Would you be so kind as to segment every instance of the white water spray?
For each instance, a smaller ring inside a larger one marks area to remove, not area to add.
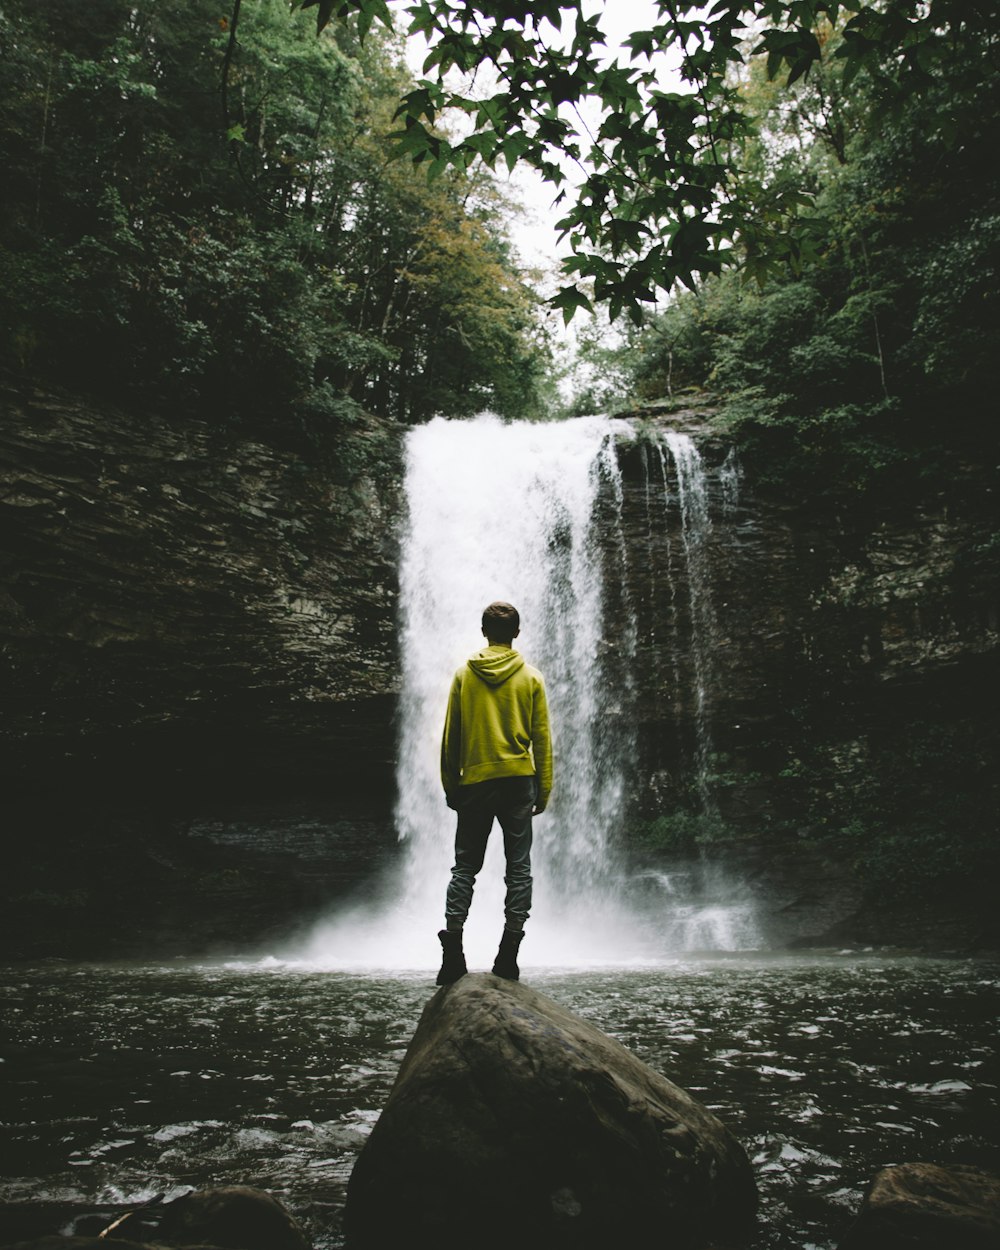
[[[599,416],[552,424],[508,424],[486,415],[469,421],[434,420],[408,434],[406,475],[408,512],[401,571],[401,652],[403,664],[398,779],[397,827],[404,851],[401,879],[376,910],[360,909],[317,935],[313,952],[343,962],[418,967],[435,958],[453,852],[454,815],[445,805],[439,773],[440,737],[450,681],[457,667],[484,644],[479,627],[483,607],[499,598],[516,604],[523,628],[515,645],[546,679],[555,748],[555,782],[550,807],[534,823],[534,902],[522,956],[528,963],[570,965],[627,959],[635,955],[632,925],[617,891],[614,843],[624,808],[625,757],[633,733],[624,698],[631,687],[636,629],[629,619],[621,637],[607,639],[604,616],[604,554],[598,529],[599,503],[615,513],[609,530],[612,561],[626,559],[620,521],[621,489],[614,439],[632,437],[628,424]],[[466,949],[473,966],[488,966],[503,927],[503,839],[494,831],[466,927]]]
[[[637,912],[616,853],[634,753],[633,695],[637,624],[628,599],[628,558],[622,522],[623,493],[615,442],[635,437],[630,424],[598,416],[551,424],[507,423],[486,415],[470,421],[433,420],[407,436],[406,483],[408,509],[400,575],[400,647],[402,674],[396,825],[403,850],[399,872],[379,896],[338,915],[314,934],[307,958],[337,967],[425,968],[435,963],[454,846],[455,815],[445,805],[439,770],[440,741],[449,686],[455,670],[484,644],[479,628],[483,608],[496,598],[511,601],[521,614],[521,634],[515,645],[546,679],[555,748],[555,780],[550,806],[534,823],[534,900],[522,954],[523,965],[587,966],[661,957],[664,949],[738,945],[706,911],[671,898],[669,916],[654,899],[659,925]],[[703,469],[690,438],[666,435],[678,478],[693,629],[712,629],[704,539],[708,521]],[[465,930],[470,967],[489,967],[503,926],[503,839],[495,828]],[[701,773],[709,746],[703,716],[709,659],[695,651]],[[609,630],[607,608],[613,598],[615,629]],[[650,950],[651,927],[660,929]]]

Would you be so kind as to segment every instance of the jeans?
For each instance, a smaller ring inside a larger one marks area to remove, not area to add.
[[[530,853],[532,841],[532,810],[537,796],[536,779],[532,776],[498,778],[460,787],[448,796],[458,815],[455,848],[455,861],[446,895],[446,924],[449,929],[462,929],[470,908],[476,877],[483,865],[487,843],[494,819],[498,820],[503,831],[506,862],[506,882],[505,919],[507,929],[520,932],[529,914],[532,896]]]

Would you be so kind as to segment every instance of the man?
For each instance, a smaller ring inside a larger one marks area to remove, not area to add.
[[[441,775],[448,805],[457,811],[455,861],[446,895],[446,928],[439,933],[444,955],[436,984],[449,985],[467,973],[462,932],[495,817],[503,830],[506,867],[505,927],[492,973],[513,981],[519,978],[517,955],[531,903],[532,882],[530,864],[532,817],[545,811],[552,785],[552,750],[544,680],[511,645],[519,633],[519,614],[511,604],[497,601],[487,606],[482,617],[482,630],[488,644],[455,673],[449,697],[441,749]]]

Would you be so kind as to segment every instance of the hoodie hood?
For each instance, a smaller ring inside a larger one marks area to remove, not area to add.
[[[503,645],[490,645],[469,658],[468,665],[477,676],[491,686],[499,686],[525,665],[524,658],[516,651]]]

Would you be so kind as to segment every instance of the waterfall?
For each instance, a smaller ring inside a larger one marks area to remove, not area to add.
[[[417,966],[435,955],[453,852],[454,814],[445,807],[439,772],[440,739],[449,685],[456,669],[485,644],[479,628],[483,608],[496,598],[513,602],[522,617],[516,647],[545,677],[555,746],[555,782],[550,806],[534,823],[534,901],[524,952],[534,962],[566,964],[631,957],[632,926],[616,888],[616,841],[625,806],[632,727],[628,698],[633,679],[635,625],[627,604],[621,482],[614,440],[633,436],[627,423],[597,416],[558,423],[504,423],[492,416],[466,421],[435,420],[408,433],[406,451],[407,515],[400,578],[400,651],[402,658],[397,823],[403,858],[400,880],[378,906],[377,924],[361,910],[352,917],[350,938],[341,922],[317,936],[322,950],[350,942],[359,960]],[[503,926],[503,838],[494,832],[466,926],[466,948],[472,963],[487,967]],[[624,605],[625,626],[609,639],[604,616],[610,592]],[[609,591],[604,570],[609,562],[618,565],[616,583]]]
[[[445,805],[439,770],[440,739],[450,682],[457,668],[485,644],[480,631],[482,609],[496,598],[513,602],[521,616],[521,634],[514,645],[546,679],[555,750],[555,780],[550,806],[534,823],[534,900],[522,954],[526,964],[567,965],[630,961],[649,953],[650,932],[682,950],[693,933],[704,949],[707,918],[701,913],[687,929],[677,919],[690,904],[674,898],[669,924],[661,900],[653,899],[653,916],[638,914],[617,849],[628,812],[635,753],[636,616],[629,598],[629,554],[623,522],[624,495],[616,443],[636,438],[631,424],[600,416],[555,423],[507,423],[486,415],[463,421],[436,419],[409,432],[406,442],[406,515],[400,575],[400,653],[402,661],[396,820],[401,849],[399,874],[378,895],[321,927],[313,937],[311,955],[345,966],[425,967],[435,959],[453,853],[455,816]],[[707,773],[711,739],[706,708],[714,633],[706,549],[707,501],[702,463],[690,438],[668,433],[665,444],[674,461],[683,518],[682,539],[690,604],[694,651],[700,779]],[[503,849],[499,830],[493,832],[465,930],[470,967],[489,967],[503,924]],[[647,482],[647,523],[654,523]]]
[[[675,466],[687,579],[690,616],[690,649],[693,673],[694,715],[696,739],[696,783],[703,811],[707,816],[716,813],[709,780],[712,764],[713,742],[708,702],[713,681],[713,652],[719,636],[712,596],[709,548],[712,526],[709,508],[707,478],[701,455],[690,436],[676,431],[665,431],[663,437]]]
[[[647,525],[650,540],[659,528],[669,536],[672,512],[679,513],[680,545],[665,541],[669,595],[667,616],[672,644],[674,689],[690,690],[694,737],[693,777],[705,833],[722,825],[711,778],[716,765],[711,709],[712,692],[717,680],[715,654],[722,641],[713,599],[713,572],[709,549],[713,535],[708,470],[691,436],[670,429],[659,434],[654,446],[658,455],[662,508],[657,521],[648,457],[644,457]],[[735,881],[702,847],[697,859],[672,872],[654,869],[636,874],[631,883],[635,905],[657,914],[659,933],[668,950],[730,950],[758,948],[761,944],[754,903],[743,882]],[[737,506],[740,470],[731,452],[717,473],[723,514],[730,514]],[[685,681],[678,658],[686,648],[689,659]],[[651,572],[653,600],[657,586]],[[673,482],[667,464],[673,464]]]
[[[602,680],[604,624],[603,551],[596,522],[602,495],[617,516],[622,496],[613,436],[629,427],[598,417],[557,424],[504,424],[492,417],[466,422],[435,421],[410,433],[407,449],[408,523],[401,574],[403,683],[397,825],[408,855],[405,905],[439,922],[452,855],[453,815],[444,807],[439,774],[439,743],[447,691],[455,669],[484,644],[479,628],[483,606],[497,598],[516,604],[523,626],[516,647],[545,677],[555,740],[556,776],[551,807],[535,821],[535,901],[529,941],[562,963],[596,944],[578,931],[614,921],[614,836],[624,801],[621,759],[628,733],[620,705],[622,683]],[[480,931],[494,945],[502,927],[502,849],[498,835],[479,881],[467,929],[467,946]]]

